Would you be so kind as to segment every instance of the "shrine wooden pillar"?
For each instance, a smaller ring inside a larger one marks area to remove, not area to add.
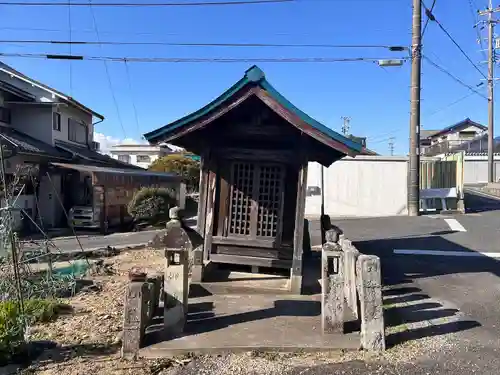
[[[290,282],[290,291],[294,294],[301,294],[302,288],[302,277],[303,271],[302,267],[304,230],[304,221],[307,183],[308,161],[303,145],[302,145],[300,154],[297,184],[297,191],[295,217],[295,226],[293,240],[293,255]]]

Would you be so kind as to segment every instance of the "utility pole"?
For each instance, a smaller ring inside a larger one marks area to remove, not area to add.
[[[390,155],[393,156],[394,154],[394,145],[395,137],[391,137],[390,139],[389,137],[389,147]]]
[[[411,58],[412,58],[411,71],[411,98],[410,127],[409,162],[408,195],[408,212],[409,216],[419,216],[420,200],[420,149],[419,145],[420,131],[420,110],[421,80],[421,55],[422,25],[421,27],[422,15],[421,0],[413,0],[412,35]]]
[[[346,116],[342,116],[341,118],[343,121],[342,129],[342,133],[345,135],[349,135],[350,125],[351,118]]]
[[[488,152],[488,182],[495,182],[496,177],[495,175],[494,152],[494,80],[495,82],[494,73],[494,68],[496,61],[496,57],[495,50],[496,44],[494,32],[494,27],[496,26],[497,20],[493,18],[494,13],[500,12],[500,8],[493,8],[492,0],[489,0],[488,10],[479,12],[479,15],[483,16],[487,15],[488,39],[488,75],[487,79],[488,87]]]

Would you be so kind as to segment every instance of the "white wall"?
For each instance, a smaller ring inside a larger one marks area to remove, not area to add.
[[[345,158],[336,162],[329,167],[324,169],[325,207],[325,213],[333,217],[368,217],[402,215],[407,215],[407,157],[357,156],[356,158]],[[316,186],[321,187],[321,165],[317,163],[309,163],[308,170],[308,186]],[[306,197],[306,204],[305,215],[310,216],[319,216],[321,212],[321,196]]]
[[[52,132],[52,108],[49,106],[23,105],[11,105],[11,126],[16,129],[41,141],[53,145]]]
[[[119,155],[128,155],[130,159],[129,163],[146,169],[156,160],[161,156],[162,150],[158,147],[147,145],[119,145],[111,147],[110,153],[113,158],[118,160]],[[137,157],[144,155],[149,156],[150,160],[149,162],[139,162]]]
[[[61,141],[78,145],[82,145],[81,144],[73,142],[68,139],[68,119],[72,118],[79,121],[83,121],[88,127],[89,134],[88,139],[89,143],[93,141],[93,134],[92,115],[85,112],[76,108],[71,107],[63,105],[59,105],[58,108],[54,107],[53,109],[54,113],[58,111],[61,115],[61,131],[53,130],[53,136],[54,140],[59,140]]]

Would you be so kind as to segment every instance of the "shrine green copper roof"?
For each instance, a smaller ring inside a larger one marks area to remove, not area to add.
[[[190,114],[171,123],[143,135],[148,142],[154,143],[162,141],[166,138],[174,131],[201,118],[221,106],[247,85],[258,85],[263,89],[276,101],[283,107],[292,113],[313,128],[336,141],[341,143],[349,149],[353,154],[357,154],[361,152],[363,148],[361,144],[346,137],[325,126],[296,107],[282,95],[266,80],[264,72],[258,66],[253,66],[246,71],[244,77],[237,82],[217,98],[202,108]]]

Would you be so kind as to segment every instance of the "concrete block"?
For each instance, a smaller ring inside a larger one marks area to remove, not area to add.
[[[322,330],[323,334],[336,333],[344,333],[344,254],[336,245],[327,243],[323,248],[322,255],[322,303],[321,307],[322,313]]]
[[[339,236],[338,243],[341,247],[343,246],[343,242],[344,242],[346,238],[344,234],[340,234]]]
[[[385,350],[385,331],[383,311],[382,292],[381,275],[380,258],[372,255],[360,255],[357,260],[356,271],[358,277],[361,320],[361,345],[365,350],[374,351],[381,351]]]
[[[123,358],[134,359],[136,358],[142,343],[148,319],[148,308],[149,286],[145,279],[142,281],[133,281],[128,284],[126,291],[124,316],[122,344],[121,355]]]
[[[344,292],[345,298],[347,305],[351,310],[356,318],[357,319],[359,318],[358,313],[357,295],[356,276],[356,262],[359,255],[359,252],[354,246],[344,247],[343,253],[344,251]]]
[[[189,291],[188,278],[187,252],[183,254],[180,254],[179,264],[173,264],[172,261],[167,259],[166,263],[164,283],[164,323],[167,333],[178,333],[183,331],[186,321],[188,306],[188,295]],[[182,255],[187,255],[183,257]]]
[[[346,251],[345,250],[353,247],[353,246],[351,241],[344,237],[341,244],[342,250],[342,251]]]
[[[203,245],[196,247],[192,252],[192,266],[190,271],[191,277],[191,281],[194,283],[200,283],[203,281],[203,277],[205,269],[203,259]]]

